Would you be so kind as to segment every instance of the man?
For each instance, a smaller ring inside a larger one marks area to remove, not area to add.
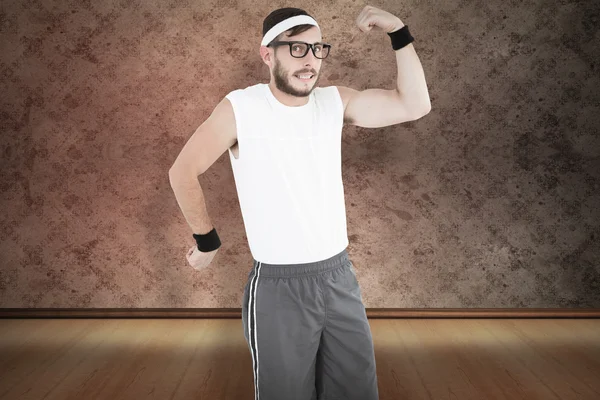
[[[271,75],[269,84],[259,84],[229,92],[185,145],[169,172],[170,181],[181,209],[193,231],[197,243],[186,255],[189,263],[199,271],[211,263],[221,243],[209,219],[197,176],[206,171],[228,148],[249,245],[254,261],[244,290],[242,310],[244,334],[253,359],[255,400],[314,400],[319,399],[378,400],[378,392],[373,342],[354,268],[346,250],[348,243],[343,185],[341,177],[341,133],[344,122],[364,127],[382,127],[417,119],[428,113],[430,106],[423,71],[410,43],[413,39],[399,18],[368,5],[358,17],[357,24],[362,31],[380,29],[390,33],[399,68],[398,87],[391,90],[371,89],[360,92],[343,86],[317,87],[323,61],[329,54],[332,46],[324,42],[317,22],[302,9],[285,8],[274,11],[264,20],[260,54]]]

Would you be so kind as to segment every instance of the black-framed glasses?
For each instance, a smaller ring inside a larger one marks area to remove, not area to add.
[[[311,49],[315,57],[319,59],[323,59],[327,57],[330,51],[331,45],[326,43],[320,43],[312,44],[300,41],[276,41],[266,45],[268,47],[287,44],[289,47],[291,56],[297,58],[303,58],[308,52],[309,48]]]

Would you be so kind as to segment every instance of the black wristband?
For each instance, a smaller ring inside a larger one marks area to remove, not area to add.
[[[221,242],[215,228],[214,227],[211,231],[206,234],[193,234],[193,236],[196,241],[199,251],[204,252],[209,252],[213,251],[217,249],[221,246]]]
[[[414,41],[414,39],[411,35],[408,29],[408,25],[404,25],[401,29],[390,33],[386,33],[390,36],[392,42],[392,46],[394,50],[398,50],[406,46]]]

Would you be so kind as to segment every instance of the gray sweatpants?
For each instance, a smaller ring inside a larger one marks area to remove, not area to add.
[[[255,260],[244,290],[242,316],[245,337],[252,355],[254,378],[255,400],[378,400],[378,390],[373,342],[370,329],[353,265],[345,249],[340,253],[323,261],[301,264],[266,264]]]

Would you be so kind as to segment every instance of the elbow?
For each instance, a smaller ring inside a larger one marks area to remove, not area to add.
[[[421,108],[419,114],[418,112],[419,118],[424,116],[428,114],[431,110],[431,104],[430,104]]]
[[[431,102],[431,101],[428,96],[424,107],[425,113],[426,114],[430,112],[432,107]]]
[[[172,180],[177,174],[177,170],[174,163],[174,165],[168,170],[168,175],[170,180]]]
[[[412,114],[412,116],[411,120],[417,120],[423,117],[429,113],[429,111],[425,109],[418,109],[420,110],[416,111]]]
[[[173,188],[175,187],[175,180],[177,176],[177,175],[174,169],[172,168],[170,168],[168,174],[169,183],[172,189]]]
[[[168,173],[169,179],[170,184],[173,188],[180,185],[187,185],[193,182],[197,182],[198,176],[188,167],[175,164],[170,168]]]
[[[174,165],[169,169],[168,174],[169,180],[171,187],[173,187],[181,180],[182,176],[183,176],[182,171],[177,165]]]
[[[169,172],[169,177],[170,179],[178,177],[182,175],[183,175],[184,171],[189,171],[189,166],[184,164],[186,164],[181,158],[177,158],[169,169],[168,174]]]

